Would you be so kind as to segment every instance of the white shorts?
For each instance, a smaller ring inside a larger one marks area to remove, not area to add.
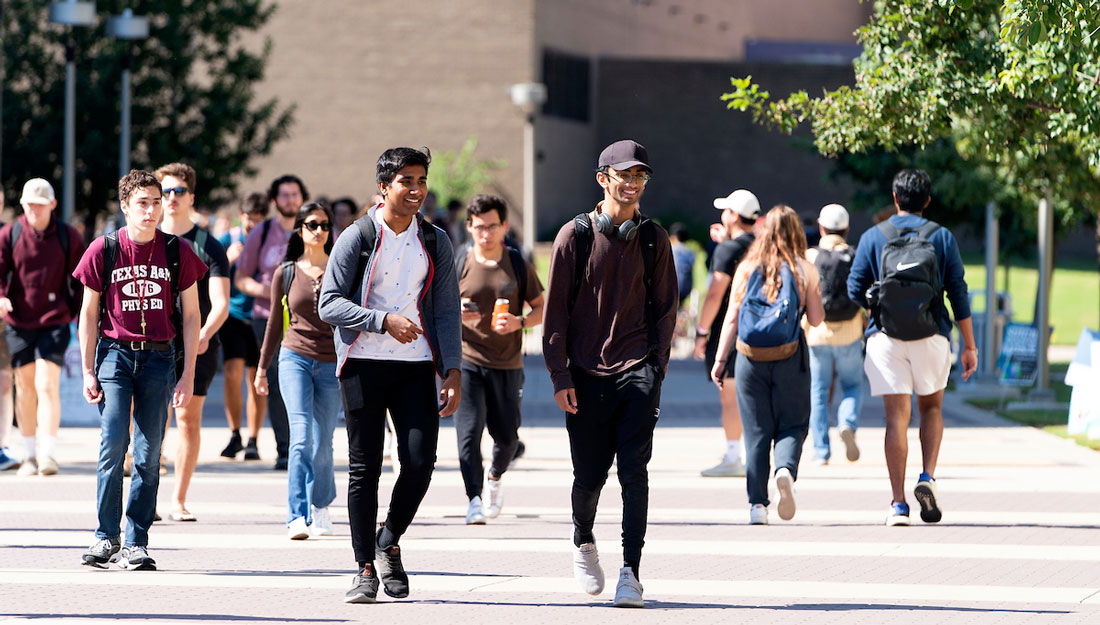
[[[950,370],[950,345],[947,338],[939,334],[921,340],[905,341],[889,337],[880,331],[867,338],[864,368],[868,378],[872,395],[902,394],[924,396],[931,395],[946,388]]]

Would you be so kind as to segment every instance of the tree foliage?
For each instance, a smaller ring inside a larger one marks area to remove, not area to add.
[[[756,122],[790,133],[802,122],[810,122],[818,151],[833,156],[882,148],[891,151],[925,147],[947,137],[971,169],[988,171],[995,186],[990,197],[1012,207],[1031,206],[1050,189],[1055,202],[1058,227],[1063,228],[1095,218],[1095,208],[1100,202],[1100,31],[1100,1],[1087,0],[875,0],[873,20],[856,33],[864,49],[855,63],[855,84],[813,97],[802,91],[777,101],[747,78],[732,78],[732,89],[721,97],[729,108],[751,112]]]
[[[429,186],[437,195],[439,205],[445,207],[452,201],[458,201],[464,203],[477,194],[485,191],[494,185],[494,177],[493,172],[502,169],[506,164],[500,159],[480,159],[475,156],[478,144],[477,137],[469,136],[458,151],[446,151],[434,156],[430,167]]]
[[[254,35],[267,21],[275,8],[262,0],[190,0],[186,2],[158,2],[151,0],[98,0],[95,26],[71,29],[77,53],[76,122],[76,209],[91,219],[117,197],[119,116],[122,63],[129,45],[106,35],[106,17],[128,8],[150,19],[150,38],[132,43],[132,167],[151,168],[172,161],[184,161],[197,169],[199,204],[214,203],[235,196],[239,178],[255,174],[254,159],[270,153],[275,143],[287,135],[293,111],[274,99],[259,101],[253,88],[262,79],[272,43]],[[48,3],[37,0],[5,0],[5,21],[0,25],[6,69],[3,96],[3,186],[15,190],[29,177],[46,177],[61,194],[64,96],[64,48],[70,29],[48,23]]]

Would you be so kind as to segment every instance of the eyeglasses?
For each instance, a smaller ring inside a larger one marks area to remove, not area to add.
[[[173,193],[178,196],[188,193],[188,188],[184,186],[179,186],[171,188],[162,188],[162,192],[163,196],[167,196]]]
[[[497,223],[486,226],[481,225],[477,226],[473,226],[472,228],[476,233],[480,234],[487,233],[494,234],[499,231],[502,224]]]
[[[646,173],[636,174],[625,173],[627,174],[614,173],[609,171],[607,174],[610,178],[612,176],[618,178],[623,184],[630,184],[633,182],[643,186],[647,184],[652,178],[652,176]]]
[[[315,232],[319,229],[324,232],[328,232],[331,230],[331,226],[330,222],[326,221],[319,222],[317,221],[308,221],[302,223],[303,227],[311,231],[311,232]]]

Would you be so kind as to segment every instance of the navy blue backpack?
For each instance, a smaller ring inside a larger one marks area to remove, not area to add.
[[[765,277],[762,269],[755,270],[750,276],[738,317],[737,350],[754,360],[780,360],[790,356],[797,348],[800,337],[802,308],[794,275],[785,262],[780,269],[782,284],[774,302],[769,302],[764,292]]]

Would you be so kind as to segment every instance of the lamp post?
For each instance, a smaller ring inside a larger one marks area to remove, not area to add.
[[[149,26],[147,18],[140,16],[134,16],[131,9],[125,9],[121,15],[108,17],[107,30],[108,35],[124,42],[125,52],[123,59],[121,78],[120,130],[119,143],[119,174],[120,178],[126,175],[130,169],[131,143],[131,70],[134,41],[145,39],[149,34]]]
[[[64,122],[62,219],[67,222],[75,212],[75,84],[76,80],[75,57],[75,39],[70,27],[66,44],[66,76]],[[49,22],[71,27],[93,25],[95,18],[95,1],[68,0],[50,3]]]
[[[547,93],[545,85],[538,83],[520,83],[511,86],[511,96],[513,103],[522,110],[525,116],[524,135],[524,189],[523,212],[523,230],[524,244],[533,252],[536,236],[535,211],[535,136],[534,131],[535,111],[546,101]]]

